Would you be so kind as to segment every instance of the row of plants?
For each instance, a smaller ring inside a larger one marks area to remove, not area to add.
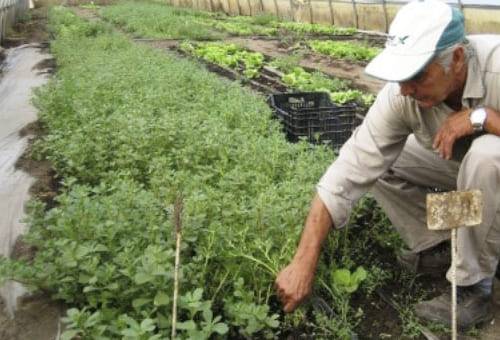
[[[276,17],[271,15],[241,16],[227,16],[220,14],[208,21],[212,24],[214,28],[220,29],[234,35],[242,36],[255,35],[273,36],[282,33],[291,32],[303,36],[326,35],[351,36],[358,32],[356,29],[351,27],[346,28],[329,25],[282,21]]]
[[[366,94],[359,90],[349,88],[349,83],[338,79],[333,79],[326,76],[320,72],[309,72],[298,66],[296,66],[284,74],[282,78],[283,82],[291,88],[301,91],[312,92],[325,92],[329,93],[331,99],[334,103],[341,104],[352,103],[354,102],[364,107],[368,107],[374,102],[374,96],[370,94]]]
[[[184,8],[177,8],[166,5],[149,2],[120,2],[116,4],[102,7],[97,11],[101,17],[126,31],[134,36],[138,37],[162,39],[181,39],[204,40],[219,40],[225,37],[224,33],[213,28],[210,22],[213,14],[209,12],[200,11],[196,11]]]
[[[241,16],[230,16],[220,13],[216,13],[210,20],[204,20],[216,29],[227,33],[234,36],[275,36],[278,34],[279,22],[276,17],[271,15]]]
[[[291,32],[299,36],[310,35],[331,35],[352,36],[358,31],[353,28],[346,28],[329,25],[316,24],[282,21],[272,15],[240,16],[228,16],[221,13],[215,13],[175,7],[164,4],[149,2],[122,2],[109,6],[105,6],[99,10],[99,14],[105,19],[122,27],[127,31],[142,37],[155,38],[189,39],[194,40],[211,40],[220,39],[227,35],[246,36],[274,36]]]
[[[263,98],[231,82],[222,80],[194,63],[176,58],[143,46],[136,46],[104,23],[83,21],[67,9],[56,7],[50,11],[50,29],[55,39],[51,44],[51,51],[57,59],[58,72],[49,84],[38,90],[35,102],[40,111],[40,120],[47,133],[34,145],[34,156],[51,162],[64,186],[53,209],[38,201],[31,203],[29,218],[30,231],[23,241],[37,249],[35,259],[0,260],[0,280],[14,279],[47,292],[68,305],[63,339],[165,339],[171,334],[174,281],[175,227],[175,207],[182,207],[182,233],[180,290],[177,339],[206,339],[216,335],[231,338],[272,338],[284,336],[293,329],[321,338],[349,338],[364,315],[349,304],[352,294],[370,295],[390,275],[365,247],[372,237],[357,235],[348,243],[349,227],[329,238],[319,271],[316,292],[331,308],[332,314],[308,305],[291,315],[282,316],[273,291],[273,282],[277,273],[292,257],[316,182],[335,156],[327,147],[287,143]],[[359,216],[374,209],[366,199],[357,209]]]
[[[265,15],[252,17],[246,16],[227,17],[219,13],[214,13],[175,8],[156,3],[123,3],[103,8],[101,14],[113,23],[130,27],[143,37],[154,37],[147,33],[151,29],[158,31],[158,16],[165,15],[163,19],[168,21],[170,17],[190,19],[185,21],[191,25],[194,22],[202,27],[223,27],[217,25],[233,25],[247,31],[250,35],[259,34],[258,30],[267,27],[275,29],[282,27],[292,31],[337,34],[354,34],[353,30],[328,26],[324,26],[317,24],[307,24],[276,21],[273,16]],[[347,83],[331,79],[317,72],[309,72],[300,67],[297,62],[292,69],[279,69],[285,73],[282,81],[291,88],[300,91],[327,91],[334,102],[342,104],[350,102],[356,102],[364,106],[369,106],[375,100],[373,96],[354,89],[350,89]],[[203,43],[183,42],[180,47],[185,51],[219,65],[235,69],[242,69],[245,77],[252,78],[256,77],[264,63],[264,57],[259,52],[249,52],[232,44],[227,44],[219,42],[209,43]],[[379,49],[363,44],[352,42],[341,42],[313,40],[307,44],[313,51],[337,58],[360,61],[368,61],[379,53]],[[189,36],[196,40],[192,35],[198,33],[196,24],[189,32]],[[176,33],[170,37],[184,38]],[[211,34],[209,39],[215,39],[216,35]],[[264,34],[272,34],[271,30]]]
[[[252,78],[256,77],[264,64],[264,55],[258,52],[249,52],[234,44],[218,42],[204,43],[199,43],[195,45],[189,42],[185,42],[180,45],[181,50],[218,65],[233,69],[241,69],[244,76],[248,78]]]
[[[299,33],[315,35],[328,35],[349,36],[353,35],[357,32],[356,28],[348,27],[347,28],[334,26],[335,25],[328,25],[313,23],[286,22],[285,22],[281,22],[274,25],[280,28]]]
[[[339,59],[345,59],[353,61],[369,61],[379,54],[381,50],[378,48],[369,46],[365,43],[351,42],[322,40],[313,40],[308,42],[308,46],[315,52]]]
[[[271,36],[276,35],[277,31],[274,27],[266,27],[251,25],[244,23],[227,21],[213,20],[209,23],[212,27],[220,31],[229,33],[230,35],[243,36],[254,36],[258,35],[267,36]]]
[[[348,81],[328,77],[320,72],[310,72],[299,66],[297,57],[292,63],[279,58],[266,63],[264,56],[260,53],[256,52],[249,52],[238,46],[232,43],[214,42],[199,43],[187,42],[183,42],[180,47],[184,52],[194,55],[212,63],[225,67],[241,71],[244,76],[248,78],[254,78],[258,76],[262,68],[265,64],[269,65],[282,72],[281,80],[290,88],[297,91],[315,92],[316,91],[329,93],[333,102],[340,104],[352,103],[355,102],[367,108],[373,102],[374,96],[370,94],[366,94],[359,90],[351,89]]]

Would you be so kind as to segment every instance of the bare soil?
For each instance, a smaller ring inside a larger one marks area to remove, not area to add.
[[[27,136],[29,137],[29,144],[22,156],[18,160],[16,164],[16,168],[24,170],[36,179],[36,181],[30,189],[30,193],[32,197],[39,199],[46,203],[50,208],[54,204],[53,200],[57,193],[60,185],[56,178],[56,174],[51,165],[47,160],[35,160],[31,155],[34,141],[44,134],[40,121],[36,121],[27,125],[21,130],[20,134],[22,137]]]
[[[96,14],[96,10],[88,8],[84,8],[76,6],[74,7],[72,7],[72,11],[77,15],[80,17],[90,21],[99,20],[101,20],[97,13]]]
[[[55,340],[59,331],[59,318],[63,313],[63,309],[50,300],[48,297],[41,295],[36,295],[24,298],[19,301],[19,306],[14,319],[12,319],[0,313],[0,339],[5,340]],[[0,300],[0,309],[4,310],[3,302]]]

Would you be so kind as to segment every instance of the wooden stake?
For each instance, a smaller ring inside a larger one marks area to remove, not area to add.
[[[452,336],[453,340],[457,340],[457,285],[456,278],[457,256],[457,229],[461,227],[472,227],[482,224],[482,216],[483,204],[482,193],[479,189],[473,191],[455,191],[443,193],[428,194],[426,198],[427,212],[427,222],[429,230],[447,230],[451,229],[451,255],[452,259],[451,270],[452,291],[451,300],[451,314]]]
[[[452,328],[452,340],[457,340],[457,284],[456,280],[457,254],[457,228],[453,228],[451,231],[451,252],[452,262],[451,266],[452,286]]]
[[[183,206],[182,196],[179,195],[176,200],[174,208],[174,221],[176,236],[176,251],[175,256],[174,279],[174,295],[173,299],[172,320],[172,327],[171,340],[175,339],[176,335],[177,311],[178,287],[178,277],[180,258],[181,231],[182,227],[182,222],[181,218]]]

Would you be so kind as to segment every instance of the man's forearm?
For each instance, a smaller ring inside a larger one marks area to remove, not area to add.
[[[316,269],[323,241],[325,240],[332,225],[332,220],[328,211],[317,194],[313,200],[297,250],[291,263],[282,270],[277,276],[275,283],[277,294],[283,305],[284,312],[291,312],[311,293],[315,271]]]
[[[333,225],[331,217],[326,207],[318,195],[316,195],[313,200],[309,214],[307,218],[303,232],[295,255],[293,261],[299,262],[314,268],[316,267],[320,254],[322,245]]]

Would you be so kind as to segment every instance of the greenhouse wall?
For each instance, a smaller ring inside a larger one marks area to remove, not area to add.
[[[330,24],[353,27],[364,30],[387,32],[388,26],[403,3],[399,1],[371,0],[358,1],[350,0],[306,0],[302,1],[294,0],[168,0],[172,5],[211,11],[221,11],[231,15],[244,15],[273,14],[280,18],[301,22]],[[497,5],[491,4],[468,4],[463,1],[457,0],[453,5],[461,9],[464,14],[468,33],[500,33],[500,0]]]
[[[7,32],[12,26],[15,22],[17,18],[21,15],[28,9],[29,5],[29,0],[0,0],[0,45],[4,40]]]

